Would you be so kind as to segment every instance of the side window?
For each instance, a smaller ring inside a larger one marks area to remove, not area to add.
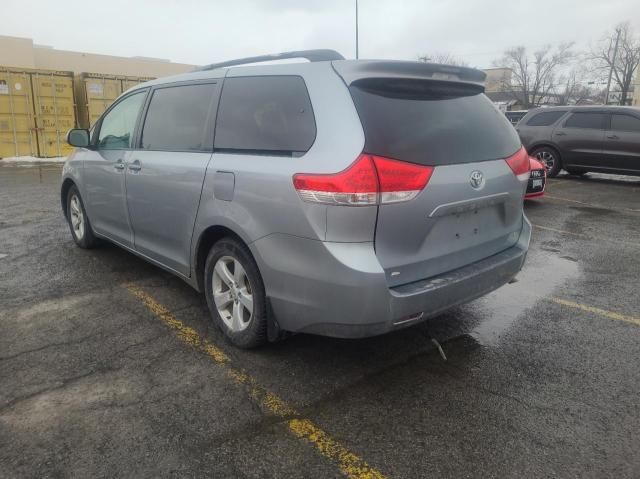
[[[566,111],[551,111],[539,113],[531,117],[527,122],[527,126],[549,126],[556,122],[560,117],[566,113]]]
[[[211,126],[211,118],[217,85],[210,83],[206,84],[177,86],[156,89],[153,93],[147,112],[142,132],[141,142],[142,148],[151,150],[180,151],[212,151],[213,145],[213,135]]]
[[[222,91],[216,124],[215,149],[232,152],[237,151],[277,155],[293,155],[307,152],[315,140],[316,130],[315,121],[307,89],[303,79],[297,76],[264,76],[262,77],[241,77],[225,79]]]
[[[97,148],[105,150],[115,150],[128,149],[133,147],[133,137],[136,124],[138,117],[146,96],[146,91],[141,91],[130,96],[122,100],[111,109],[102,120],[98,134]]]
[[[591,112],[576,112],[571,115],[564,125],[566,127],[572,128],[595,129],[603,129],[605,115],[603,113]]]
[[[640,132],[640,119],[634,116],[621,114],[613,114],[611,118],[611,130],[624,131]]]

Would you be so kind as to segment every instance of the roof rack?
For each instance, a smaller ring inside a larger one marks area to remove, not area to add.
[[[316,49],[314,50],[309,50],[295,51],[237,59],[203,66],[196,69],[193,71],[206,71],[224,67],[243,65],[253,63],[265,62],[284,59],[301,58],[307,59],[311,62],[340,60],[344,60],[344,57],[336,51],[328,49]]]

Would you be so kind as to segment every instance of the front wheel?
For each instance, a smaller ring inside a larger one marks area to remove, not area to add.
[[[256,263],[245,245],[232,238],[225,238],[214,244],[208,255],[205,267],[205,293],[211,315],[215,323],[235,346],[248,349],[262,345],[267,342],[267,325],[265,292],[263,282]]]
[[[88,249],[92,248],[96,245],[97,241],[94,235],[79,192],[76,186],[72,186],[69,191],[67,197],[67,218],[73,239],[78,246],[84,249]]]
[[[559,172],[561,168],[561,163],[560,158],[558,152],[554,149],[546,146],[537,148],[532,151],[531,155],[541,162],[546,167],[547,171],[547,176],[552,178],[556,176]]]

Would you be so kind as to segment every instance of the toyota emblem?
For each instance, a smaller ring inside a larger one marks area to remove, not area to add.
[[[483,173],[477,170],[476,170],[471,173],[470,180],[470,185],[475,189],[481,189],[484,184],[484,178]]]

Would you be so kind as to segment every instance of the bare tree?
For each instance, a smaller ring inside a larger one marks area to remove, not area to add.
[[[524,46],[518,46],[505,51],[503,58],[495,64],[512,70],[511,82],[503,84],[501,88],[505,91],[511,93],[514,99],[523,103],[524,108],[531,108],[540,105],[556,87],[560,69],[571,61],[575,54],[571,50],[573,43],[562,43],[556,48],[547,46],[530,54]]]
[[[612,78],[620,93],[620,104],[625,105],[627,101],[636,70],[640,64],[640,38],[635,35],[630,23],[628,22],[619,25],[616,30],[601,40],[596,47],[592,48],[591,56],[600,70],[607,70],[612,69]],[[614,59],[615,44],[619,33],[617,52]]]
[[[555,92],[558,105],[567,105],[571,103],[577,91],[580,87],[579,75],[577,71],[573,70],[559,80],[557,88]]]
[[[468,66],[468,64],[464,61],[453,54],[449,53],[436,53],[434,54],[425,54],[418,57],[418,61],[432,63],[460,66]]]
[[[589,66],[588,62],[585,63],[584,58],[580,57],[581,61],[577,62],[577,65],[565,74],[560,74],[554,93],[556,97],[557,105],[588,104],[602,103],[602,88],[597,87],[600,79]]]

